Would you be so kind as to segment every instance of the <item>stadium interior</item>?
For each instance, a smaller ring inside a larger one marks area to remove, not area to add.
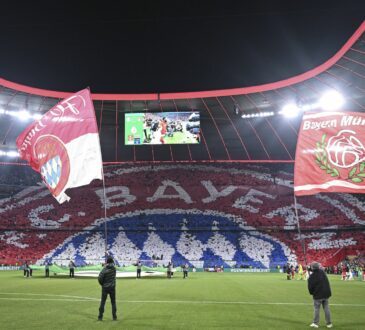
[[[320,260],[328,266],[340,263],[346,256],[361,255],[365,252],[364,199],[361,195],[345,194],[326,194],[297,198],[301,233],[300,240],[294,211],[293,190],[293,167],[297,137],[302,112],[313,109],[341,109],[364,112],[365,106],[365,23],[363,23],[341,49],[325,63],[301,75],[274,83],[236,89],[204,92],[129,95],[121,94],[93,94],[96,117],[98,124],[105,170],[107,221],[107,238],[102,213],[105,205],[100,182],[70,191],[72,199],[67,205],[57,205],[41,182],[40,176],[17,157],[15,139],[28,124],[56,104],[68,93],[37,89],[0,79],[0,137],[1,141],[0,156],[1,167],[0,176],[0,263],[5,264],[20,264],[26,260],[33,263],[60,262],[73,259],[81,266],[100,262],[104,255],[103,243],[107,239],[107,248],[121,266],[130,264],[138,260],[172,260],[176,265],[188,262],[191,266],[212,267],[219,265],[231,267],[275,268],[290,263],[307,263],[313,260]],[[187,111],[200,113],[200,143],[192,145],[157,145],[129,146],[124,144],[124,113],[145,112]]]
[[[365,329],[365,36],[365,1],[257,1],[157,1],[71,2],[54,1],[2,2],[0,11],[0,329],[175,329],[288,329],[327,328],[361,330]]]

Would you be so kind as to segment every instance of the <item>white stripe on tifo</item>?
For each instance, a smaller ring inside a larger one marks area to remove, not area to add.
[[[180,300],[118,300],[116,301],[122,303],[159,304],[211,304],[244,305],[283,305],[288,306],[292,305],[307,306],[312,306],[312,303],[290,302],[264,302],[242,301],[202,301]],[[27,295],[42,296],[46,296],[61,297],[59,298],[26,298],[18,297],[14,298],[10,297],[0,297],[0,300],[21,300],[28,301],[26,300],[35,301],[69,301],[92,302],[99,302],[99,298],[86,297],[76,296],[60,295],[44,294],[20,293],[0,293],[2,295]],[[351,304],[331,303],[330,306],[353,307],[365,307],[365,304]]]

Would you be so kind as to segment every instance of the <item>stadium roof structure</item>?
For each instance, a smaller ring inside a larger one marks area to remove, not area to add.
[[[92,94],[99,128],[104,162],[108,164],[124,162],[165,161],[199,161],[294,162],[297,136],[302,112],[307,109],[317,109],[320,105],[320,99],[327,92],[337,92],[344,97],[345,102],[341,109],[345,111],[365,111],[365,22],[363,22],[341,49],[324,63],[308,71],[291,78],[262,85],[231,89],[195,92],[135,94]],[[201,123],[201,144],[187,145],[124,146],[124,113],[148,111],[155,112],[180,111],[200,111]],[[0,150],[7,151],[15,150],[15,142],[17,135],[30,123],[8,114],[26,110],[31,113],[44,113],[71,93],[34,88],[11,82],[0,78]],[[10,164],[22,163],[19,159],[10,158],[0,153],[0,164]],[[299,115],[288,118],[283,115],[283,109],[289,105],[289,115],[294,115],[297,110]]]

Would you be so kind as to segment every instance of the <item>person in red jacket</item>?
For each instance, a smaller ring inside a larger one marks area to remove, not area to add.
[[[346,280],[346,265],[343,263],[341,267],[342,274],[342,278],[340,279],[345,280]]]
[[[291,266],[291,279],[294,280],[295,278],[295,268],[292,264]]]
[[[164,138],[167,132],[167,121],[166,117],[163,117],[160,123],[161,129],[160,134],[161,132],[160,142],[163,144],[165,144]]]

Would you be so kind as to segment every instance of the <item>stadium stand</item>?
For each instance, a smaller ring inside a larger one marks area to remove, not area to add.
[[[291,166],[276,164],[261,166],[237,163],[227,164],[195,164],[145,165],[122,165],[106,167],[107,223],[107,234],[108,250],[121,265],[130,265],[138,259],[149,260],[172,260],[175,265],[186,263],[196,267],[205,266],[272,268],[290,263],[320,260],[326,266],[334,265],[349,255],[357,255],[365,250],[365,222],[362,216],[365,205],[363,200],[359,195],[339,194],[325,194],[298,198],[298,209],[302,236],[298,234],[294,209]],[[21,264],[25,259],[42,264],[45,260],[67,265],[69,259],[73,259],[79,266],[102,262],[105,250],[105,240],[103,211],[104,205],[101,183],[96,181],[90,186],[70,190],[71,202],[59,206],[45,187],[37,184],[40,178],[28,176],[29,187],[18,177],[20,187],[14,195],[0,200],[0,260],[7,264]],[[27,175],[28,167],[19,170],[18,176]],[[5,175],[1,183],[8,184]],[[306,253],[305,257],[302,242]]]

